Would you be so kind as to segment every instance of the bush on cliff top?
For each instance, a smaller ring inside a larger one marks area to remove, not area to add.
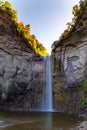
[[[78,21],[81,17],[83,13],[83,12],[87,7],[87,0],[80,0],[79,4],[80,3],[79,5],[75,5],[73,8],[72,13],[74,16],[72,19],[72,22],[67,23],[67,29],[63,32],[59,38],[59,40],[54,42],[52,46],[53,48],[53,50],[51,51],[55,52],[57,46],[61,45],[62,41],[66,39],[70,34],[73,30],[74,31],[75,28],[78,22]]]
[[[48,56],[48,52],[47,54],[46,49],[42,44],[43,43],[41,43],[36,39],[35,35],[30,35],[30,25],[29,24],[25,26],[24,26],[23,22],[18,23],[17,16],[17,11],[13,10],[12,5],[8,2],[7,1],[3,2],[4,1],[0,0],[0,11],[6,12],[6,13],[10,15],[11,19],[15,25],[19,36],[21,36],[25,42],[26,43],[27,43],[32,50],[37,54],[41,55],[42,56]]]

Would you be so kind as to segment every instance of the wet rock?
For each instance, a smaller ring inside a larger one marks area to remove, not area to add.
[[[87,130],[87,121],[85,121],[81,123],[75,130]]]

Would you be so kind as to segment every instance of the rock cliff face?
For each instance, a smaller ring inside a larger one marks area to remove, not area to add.
[[[38,109],[40,105],[41,99],[42,88],[44,80],[44,65],[43,58],[37,55],[31,50],[27,44],[23,42],[22,38],[21,38],[17,35],[17,31],[15,26],[11,20],[9,15],[5,13],[1,12],[3,13],[0,13],[0,110],[10,110],[14,111],[16,110],[18,111],[25,110],[25,111]]]
[[[80,90],[80,86],[82,85],[83,80],[87,78],[87,9],[86,9],[81,19],[79,19],[78,23],[75,29],[69,36],[69,37],[62,41],[61,44],[56,47],[55,52],[52,52],[53,62],[53,71],[54,89],[54,103],[55,107],[62,109],[64,111],[72,111],[76,112],[78,108],[79,101],[84,97],[84,93]]]

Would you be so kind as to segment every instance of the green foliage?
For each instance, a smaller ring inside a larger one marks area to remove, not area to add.
[[[4,4],[2,1],[3,0],[0,0],[0,11],[6,12],[11,18],[11,19],[15,25],[18,33],[18,35],[22,37],[25,43],[27,43],[32,50],[36,53],[42,56],[48,56],[48,52],[47,54],[46,49],[41,42],[40,44],[39,42],[36,38],[35,35],[30,35],[30,30],[31,32],[30,27],[30,25],[29,24],[25,26],[24,26],[23,22],[18,23],[17,20],[17,12],[16,11],[12,9],[12,5],[8,2],[6,0]]]
[[[87,98],[83,98],[80,102],[80,107],[87,107]]]
[[[84,81],[82,87],[83,90],[86,91],[87,91],[87,79],[85,80]]]
[[[75,28],[78,22],[78,21],[81,17],[84,11],[87,7],[87,0],[81,1],[83,0],[80,0],[80,1],[79,5],[75,5],[73,8],[72,13],[74,16],[72,19],[72,22],[68,23],[67,24],[67,28],[66,29],[61,35],[59,39],[56,43],[57,44],[53,43],[54,45],[52,46],[56,46],[53,48],[54,53],[55,51],[57,46],[59,46],[62,42],[65,38],[66,39]]]
[[[87,107],[87,97],[83,98],[82,98],[80,102],[80,107]],[[82,86],[82,90],[85,92],[83,93],[87,92],[87,79],[85,79]]]

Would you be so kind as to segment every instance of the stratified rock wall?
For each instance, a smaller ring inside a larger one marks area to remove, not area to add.
[[[57,108],[59,108],[64,111],[72,111],[76,112],[79,107],[79,105],[78,105],[81,99],[81,98],[85,97],[81,89],[80,91],[80,86],[82,85],[83,81],[83,80],[87,78],[87,9],[86,9],[81,19],[79,19],[78,23],[75,29],[66,39],[61,42],[61,44],[56,47],[55,51],[52,52],[53,62],[53,74],[54,92],[54,106]],[[83,24],[78,24],[81,23]]]
[[[26,111],[39,109],[41,102],[42,87],[44,82],[44,62],[43,58],[35,54],[33,50],[25,43],[24,43],[22,38],[18,36],[16,28],[9,15],[3,12],[0,12],[0,110],[23,111],[21,110]]]

